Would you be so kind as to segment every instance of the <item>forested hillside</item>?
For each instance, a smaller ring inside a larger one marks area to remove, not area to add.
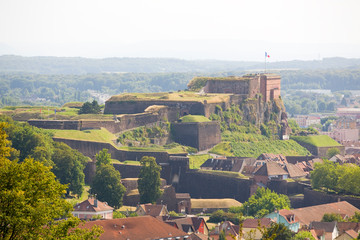
[[[76,101],[88,101],[92,99],[96,99],[102,102],[112,95],[127,92],[164,92],[182,90],[186,89],[188,84],[193,77],[200,76],[241,76],[249,71],[253,72],[258,70],[245,70],[255,68],[259,69],[263,67],[260,63],[248,62],[203,61],[190,61],[175,59],[123,58],[99,59],[42,57],[0,56],[0,106],[31,105],[46,105],[59,106],[67,102]],[[360,70],[359,59],[332,58],[321,61],[298,61],[269,63],[269,67],[295,68],[296,66],[303,70],[268,70],[279,73],[282,77],[282,89],[288,93],[294,89],[329,89],[333,91],[350,90],[360,90]],[[324,104],[317,102],[320,106],[305,110],[299,109],[298,105],[311,106],[292,98],[293,94],[289,94],[284,100],[285,104],[292,109],[291,113],[311,112],[315,109],[321,110]],[[334,111],[333,101],[328,99],[322,99],[332,105],[323,107],[327,111]],[[308,99],[302,95],[302,101]],[[314,102],[314,98],[307,101]]]

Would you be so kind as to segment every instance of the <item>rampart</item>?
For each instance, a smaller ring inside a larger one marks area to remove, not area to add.
[[[305,188],[304,191],[304,205],[306,206],[310,206],[335,202],[342,201],[346,201],[358,208],[360,208],[360,196],[359,198],[347,196],[338,195],[334,194],[329,194],[322,192],[309,189]]]
[[[250,187],[251,181],[247,179],[241,179],[222,176],[198,172],[199,171],[190,170],[180,178],[180,181],[177,192],[184,192],[189,193],[192,198],[233,198],[241,202],[245,201],[249,198],[250,194]]]
[[[105,128],[112,133],[119,133],[119,132],[138,127],[156,123],[157,122],[166,120],[173,121],[178,120],[179,110],[175,108],[169,108],[165,106],[151,106],[145,110],[145,112],[134,114],[124,114],[116,117],[116,121],[114,120],[30,120],[27,122],[31,125],[41,128],[49,129],[72,130],[77,130],[96,129]]]
[[[305,148],[313,155],[319,157],[327,157],[327,153],[329,149],[334,148],[340,149],[339,150],[341,155],[344,155],[345,153],[345,147],[341,145],[342,146],[335,146],[321,147],[317,147],[313,145],[307,143],[301,142],[299,141],[298,143]]]
[[[148,156],[155,157],[158,164],[167,163],[170,156],[174,155],[178,155],[183,156],[187,154],[170,154],[166,152],[142,151],[129,151],[118,149],[109,143],[97,142],[77,140],[72,139],[54,138],[54,141],[63,142],[68,145],[72,148],[78,150],[86,156],[93,158],[100,151],[104,149],[108,149],[108,151],[111,155],[113,159],[116,159],[120,161],[131,160],[139,161],[144,156]]]
[[[220,125],[218,122],[189,122],[187,123],[173,123],[171,126],[171,130],[174,137],[174,141],[184,145],[187,145],[196,148],[201,151],[202,150],[208,149],[212,147],[221,142],[221,138]]]

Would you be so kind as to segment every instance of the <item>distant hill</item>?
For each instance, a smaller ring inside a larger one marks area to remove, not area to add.
[[[188,72],[221,72],[240,71],[264,68],[264,63],[260,62],[242,61],[199,60],[187,60],[168,58],[112,58],[96,59],[76,57],[26,57],[10,55],[0,56],[0,72],[22,72],[44,74],[87,74],[115,72],[148,73]],[[360,68],[360,59],[332,58],[327,58],[317,61],[299,61],[271,62],[267,64],[268,69],[318,69],[341,68]]]

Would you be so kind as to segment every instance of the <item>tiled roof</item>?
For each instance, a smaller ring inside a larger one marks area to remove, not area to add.
[[[79,227],[89,229],[95,225],[103,226],[104,233],[100,237],[101,240],[124,240],[128,239],[135,240],[159,239],[162,238],[166,239],[170,238],[174,239],[177,237],[181,237],[188,236],[188,234],[176,228],[154,218],[150,216],[143,216],[139,217],[132,217],[119,219],[101,220],[87,222],[82,226]]]
[[[360,229],[360,223],[354,222],[338,222],[337,225],[339,232],[341,232],[341,233],[351,229],[356,231],[357,233]]]
[[[301,224],[301,225],[305,225],[309,226],[310,222],[317,221],[321,221],[322,218],[325,213],[332,213],[346,215],[350,217],[354,215],[356,211],[357,212],[360,212],[360,210],[349,203],[345,201],[340,201],[342,202],[337,202],[325,204],[317,205],[309,207],[299,208],[297,209],[287,210],[294,214],[296,218],[298,218]]]
[[[275,162],[267,161],[264,165],[259,168],[254,174],[254,175],[267,176],[273,176],[284,175],[288,175],[288,174],[279,164]]]
[[[336,223],[338,222],[311,222],[310,227],[312,229],[322,229],[326,232],[328,233],[329,232],[333,232],[336,226]]]
[[[289,177],[292,178],[294,178],[305,177],[307,174],[304,172],[305,171],[296,165],[289,163],[285,165],[285,170],[289,173]]]
[[[279,210],[279,214],[285,218],[287,222],[291,224],[292,223],[298,222],[299,220],[297,216],[290,210],[286,209],[281,209],[283,210]]]
[[[151,204],[141,204],[140,207],[142,207],[144,210],[147,216],[148,215],[155,217],[160,215],[162,210],[164,210],[162,209],[167,207],[164,205],[154,205],[150,203]]]
[[[204,221],[206,228],[207,226],[203,218],[197,217],[178,217],[165,216],[161,217],[161,218],[164,222],[174,224],[172,223],[176,224],[179,229],[185,228],[180,226],[186,225],[190,225],[192,226],[194,231],[198,231],[201,224]],[[160,219],[160,217],[156,217],[159,219]]]
[[[204,234],[200,233],[193,233],[190,235],[191,239],[192,240],[208,240],[208,236]]]
[[[112,210],[114,209],[105,202],[102,202],[93,198],[89,198],[89,199],[75,205],[73,209],[74,211],[89,212],[100,212],[105,211]],[[96,204],[95,204],[97,200],[97,206],[95,206]]]
[[[243,228],[257,228],[259,225],[260,222],[260,226],[263,227],[265,226],[266,227],[270,226],[273,221],[269,218],[263,218],[259,219],[246,219],[242,222],[243,226]]]
[[[345,233],[349,235],[351,237],[355,239],[358,237],[359,233],[351,229],[349,231],[348,229]]]

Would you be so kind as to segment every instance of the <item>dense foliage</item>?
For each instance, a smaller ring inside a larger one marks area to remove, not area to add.
[[[92,103],[88,102],[85,102],[81,107],[79,111],[79,114],[99,114],[101,110],[101,108],[96,100],[93,100]]]
[[[84,169],[88,159],[79,152],[62,143],[53,142],[49,131],[31,126],[27,123],[23,123],[14,121],[10,118],[5,116],[0,116],[0,122],[8,122],[7,126],[5,130],[9,136],[9,138],[12,142],[12,147],[15,149],[9,158],[14,159],[19,158],[20,161],[24,161],[27,158],[31,157],[47,166],[52,166],[52,170],[59,181],[63,184],[69,184],[67,191],[67,194],[74,194],[81,195],[83,190],[84,180],[83,168]]]
[[[109,165],[111,162],[111,155],[112,154],[108,153],[108,149],[105,149],[104,147],[104,149],[100,151],[100,152],[95,155],[96,163],[96,167],[98,168],[102,166],[100,165]]]
[[[138,188],[140,196],[140,202],[143,203],[154,203],[161,195],[160,187],[161,183],[160,176],[161,167],[157,164],[155,158],[153,157],[144,156],[140,161],[142,167],[141,168],[138,181]]]
[[[360,176],[360,167],[352,164],[346,164],[340,165],[327,160],[324,160],[323,164],[317,163],[315,165],[315,169],[311,173],[311,181],[313,189],[320,189],[324,188],[328,191],[332,190],[342,194],[360,195],[360,186],[359,182]]]
[[[121,208],[122,204],[123,197],[126,191],[125,187],[121,183],[121,178],[120,174],[112,165],[108,164],[109,165],[102,165],[96,168],[96,174],[91,184],[91,190],[90,190],[92,194],[96,194],[96,197],[101,201],[106,202],[112,207],[117,208]]]
[[[242,205],[241,210],[244,215],[249,216],[259,217],[260,218],[272,212],[276,209],[290,209],[290,200],[286,195],[280,194],[273,192],[269,189],[259,187],[253,195]]]
[[[70,218],[66,220],[54,221],[59,218],[70,217],[72,207],[63,197],[67,186],[61,184],[55,179],[55,175],[50,171],[50,167],[44,166],[41,162],[28,158],[24,159],[20,164],[17,160],[9,160],[12,151],[10,147],[11,142],[7,140],[7,136],[4,127],[6,127],[6,123],[0,123],[0,225],[0,239],[55,239],[74,239],[97,239],[102,232],[98,227],[88,230],[75,229],[79,223],[79,220],[75,218]]]

